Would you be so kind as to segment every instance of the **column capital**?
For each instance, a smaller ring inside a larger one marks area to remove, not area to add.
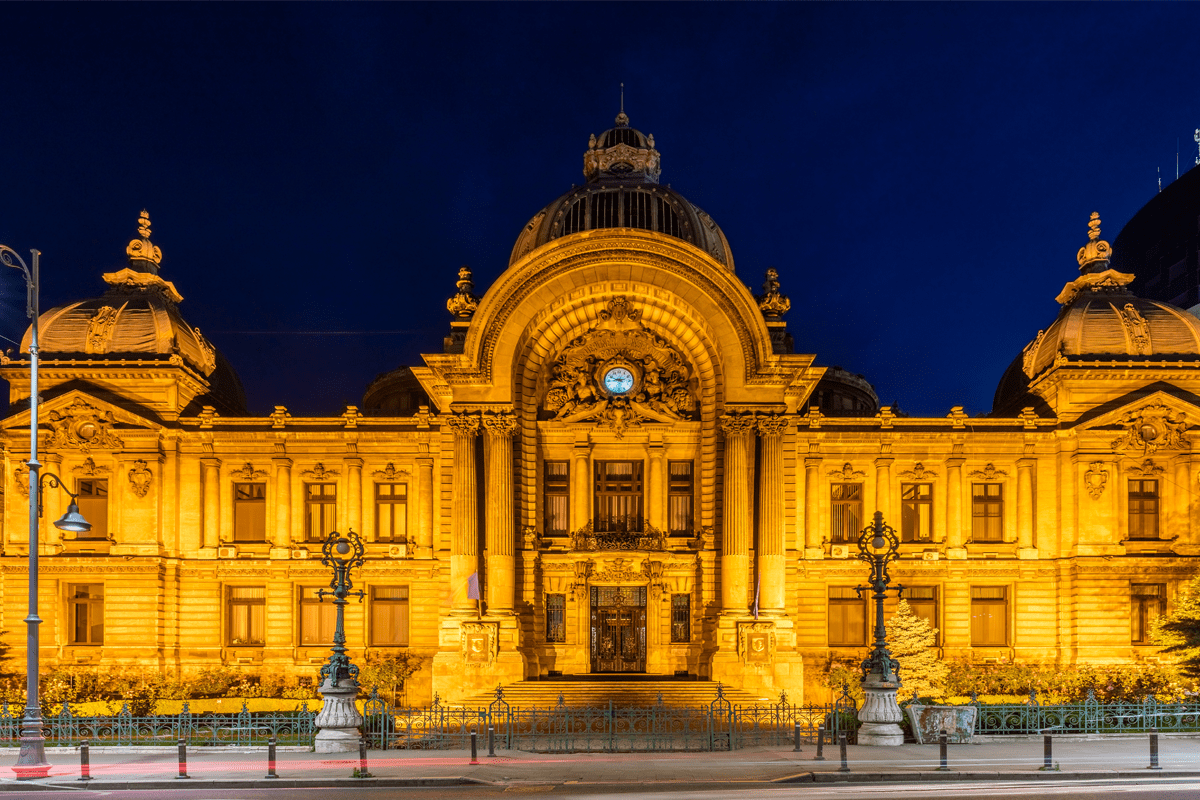
[[[877,469],[890,467],[894,462],[896,458],[889,456],[885,456],[883,457],[879,457],[874,460],[874,464]]]
[[[945,459],[945,466],[950,469],[961,469],[966,460],[964,457],[953,457]]]
[[[1028,470],[1035,466],[1037,462],[1037,458],[1033,457],[1025,457],[1017,459],[1016,464],[1019,470]]]
[[[446,416],[447,422],[454,431],[456,437],[469,438],[473,438],[479,431],[481,424],[480,417],[477,413],[471,412],[454,412]]]
[[[719,422],[722,432],[727,438],[735,436],[744,435],[753,431],[755,426],[755,415],[752,413],[725,413],[719,418]]]
[[[200,462],[204,467],[219,468],[222,463],[220,459],[212,456],[209,456],[200,458]]]
[[[349,469],[361,469],[364,465],[364,460],[360,457],[354,456],[356,457],[348,457],[344,458],[344,465]]]
[[[756,423],[759,434],[765,437],[780,437],[785,433],[791,422],[790,418],[784,415],[776,414],[762,414],[757,417]]]
[[[482,424],[488,437],[512,437],[518,427],[515,413],[507,412],[490,412],[482,417]]]
[[[294,463],[290,457],[282,456],[276,456],[271,459],[272,463],[278,468],[286,468],[290,469]]]

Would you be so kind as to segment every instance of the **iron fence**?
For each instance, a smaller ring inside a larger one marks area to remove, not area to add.
[[[1091,689],[1083,702],[1060,704],[1041,704],[1034,689],[1026,702],[1010,704],[982,704],[973,698],[971,704],[978,707],[975,734],[1037,734],[1047,730],[1059,733],[1099,733],[1146,732],[1153,729],[1163,732],[1200,730],[1200,702],[1161,702],[1153,694],[1141,701],[1100,703]]]
[[[666,706],[661,695],[651,707],[621,707],[610,702],[604,706],[576,707],[566,705],[563,696],[553,708],[511,706],[498,686],[494,700],[486,707],[467,708],[442,705],[436,698],[432,707],[419,709],[391,707],[373,692],[364,707],[364,733],[372,749],[465,749],[473,731],[485,742],[490,728],[497,748],[541,752],[636,752],[730,750],[750,746],[791,746],[796,723],[800,723],[802,739],[813,743],[822,725],[833,742],[843,730],[852,737],[857,726],[856,704],[845,690],[836,702],[825,705],[791,705],[784,694],[776,704],[744,706],[732,704],[718,685],[718,695],[709,705],[700,707]]]
[[[133,716],[125,704],[117,714],[109,716],[77,716],[65,702],[59,713],[43,716],[44,734],[48,746],[75,746],[85,738],[94,746],[170,745],[182,738],[193,746],[234,745],[265,745],[273,735],[281,745],[312,745],[317,711],[309,711],[306,701],[297,712],[251,713],[244,702],[241,712],[222,714],[213,713],[193,714],[185,702],[180,714]],[[22,708],[11,709],[6,702],[0,709],[0,747],[19,746]]]

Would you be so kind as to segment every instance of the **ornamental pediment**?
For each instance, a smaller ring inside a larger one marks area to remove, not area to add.
[[[72,390],[43,402],[39,405],[39,427],[45,437],[48,433],[50,446],[78,449],[87,453],[93,448],[110,449],[124,446],[118,433],[114,431],[115,426],[127,426],[145,429],[155,429],[161,426],[157,422],[79,390]],[[2,424],[5,430],[12,431],[29,428],[30,411],[26,409],[5,419]]]
[[[1133,457],[1151,455],[1161,451],[1190,451],[1192,444],[1192,428],[1200,419],[1200,408],[1163,391],[1159,391],[1105,411],[1080,426],[1083,430],[1092,430],[1111,438],[1107,443],[1115,454]]]

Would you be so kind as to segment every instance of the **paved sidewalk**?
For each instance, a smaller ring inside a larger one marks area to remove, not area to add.
[[[374,778],[356,779],[350,776],[359,765],[357,754],[331,755],[282,750],[278,753],[275,780],[267,779],[266,748],[188,748],[188,780],[179,780],[176,748],[91,750],[91,783],[80,783],[79,750],[59,748],[47,752],[53,766],[48,779],[16,782],[12,767],[17,755],[14,747],[0,756],[0,791],[27,790],[38,786],[100,789],[312,787],[351,784],[389,786],[421,785],[601,783],[605,784],[794,782],[1019,779],[1045,780],[1114,777],[1200,777],[1200,737],[1159,735],[1161,770],[1151,771],[1148,735],[1111,739],[1055,739],[1052,758],[1061,770],[1042,773],[1043,743],[1040,737],[1013,741],[949,746],[949,772],[940,772],[938,745],[906,745],[898,747],[847,747],[848,773],[841,773],[838,746],[825,746],[825,761],[814,761],[815,745],[805,745],[799,754],[788,748],[748,748],[731,752],[546,754],[500,750],[490,759],[482,748],[476,765],[471,765],[469,751],[369,751],[368,768]]]

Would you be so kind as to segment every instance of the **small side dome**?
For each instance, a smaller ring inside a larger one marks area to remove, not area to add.
[[[1040,404],[1028,390],[1032,381],[1053,367],[1078,362],[1108,361],[1122,366],[1132,362],[1155,360],[1200,361],[1200,319],[1185,311],[1165,303],[1137,297],[1127,288],[1135,277],[1108,268],[1111,249],[1100,237],[1100,217],[1094,212],[1089,225],[1089,242],[1077,253],[1081,276],[1067,284],[1057,298],[1062,307],[1056,320],[1034,338],[1008,368],[999,385],[994,399],[993,414],[1018,413],[1021,408]]]
[[[824,416],[835,417],[874,417],[879,411],[879,400],[872,384],[862,375],[851,373],[837,366],[828,367],[809,398],[809,407],[816,406]]]
[[[398,416],[405,417],[415,415],[421,406],[430,406],[430,400],[409,367],[401,366],[389,372],[378,375],[366,389],[362,403],[364,416]]]
[[[208,379],[214,404],[225,413],[245,412],[244,391],[240,380],[229,363],[204,336],[181,316],[177,306],[183,299],[172,283],[157,275],[163,252],[150,241],[150,221],[146,211],[142,211],[139,221],[139,238],[132,240],[127,248],[129,266],[118,271],[104,274],[103,279],[111,287],[104,295],[58,307],[43,313],[39,319],[39,351],[44,356],[100,360],[112,360],[120,358],[178,360]],[[32,333],[27,328],[20,350],[28,352]]]

